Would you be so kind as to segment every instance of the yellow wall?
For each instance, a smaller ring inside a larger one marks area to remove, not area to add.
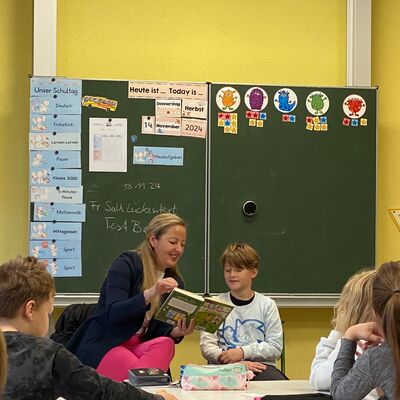
[[[400,260],[400,233],[390,219],[387,212],[387,208],[400,208],[400,121],[397,115],[397,110],[400,105],[400,99],[397,94],[400,90],[400,45],[398,39],[400,32],[399,24],[393,21],[392,15],[399,15],[400,9],[400,3],[395,0],[387,0],[383,2],[376,0],[373,3],[372,46],[372,84],[379,86],[378,155],[377,226],[377,264],[390,260]]]
[[[255,0],[249,3],[238,0],[151,0],[145,1],[117,0],[113,2],[102,0],[58,0],[57,74],[71,77],[117,79],[151,79],[170,80],[248,82],[295,85],[340,86],[345,84],[346,0]],[[32,1],[1,0],[0,27],[0,126],[0,218],[2,223],[0,233],[0,261],[26,252],[28,240],[28,161],[27,133],[28,129],[28,74],[32,72]],[[377,262],[400,258],[400,235],[385,210],[390,207],[400,207],[400,148],[397,92],[400,85],[399,69],[400,53],[398,40],[400,28],[391,16],[400,14],[398,0],[373,1],[372,83],[379,86],[378,202],[377,218]],[[285,321],[287,374],[293,379],[307,378],[316,342],[330,330],[331,309],[280,309],[281,315]],[[173,366],[174,373],[179,364],[189,361],[200,361],[197,337],[193,335],[177,347],[177,356]]]
[[[1,223],[0,236],[0,261],[11,258],[18,254],[26,254],[28,244],[27,227],[28,215],[28,144],[27,133],[29,129],[29,81],[28,76],[32,71],[32,7],[30,1],[23,1],[1,0],[0,23],[0,179],[0,219]]]

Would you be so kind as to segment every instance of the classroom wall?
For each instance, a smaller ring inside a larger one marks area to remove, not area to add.
[[[26,254],[28,245],[28,177],[28,143],[27,134],[29,127],[29,83],[28,74],[32,73],[32,6],[31,1],[24,1],[2,0],[0,7],[0,129],[0,217],[1,224],[0,235],[0,260],[2,261],[13,257],[17,254]]]
[[[203,80],[298,85],[342,86],[346,84],[346,0],[321,1],[317,0],[255,0],[250,4],[237,0],[170,1],[154,0],[145,1],[117,0],[111,2],[103,0],[58,0],[57,74],[71,77],[117,79]],[[2,0],[0,18],[0,95],[0,152],[0,218],[2,225],[0,233],[0,261],[27,252],[28,191],[27,164],[28,100],[29,93],[27,75],[32,72],[32,1]],[[400,60],[398,39],[400,28],[390,17],[400,11],[397,0],[373,1],[372,83],[379,86],[379,110],[377,262],[400,258],[400,233],[393,224],[386,210],[391,207],[400,207],[400,139],[398,135],[400,123],[396,116],[397,90],[400,85],[399,72],[396,68]],[[307,379],[316,343],[330,328],[331,309],[299,309],[280,309],[282,318],[285,322],[287,375],[293,379]],[[196,336],[191,336],[178,346],[173,371],[191,355],[190,362],[201,360]]]
[[[394,22],[392,16],[400,13],[400,3],[395,0],[388,0],[382,1],[374,0],[372,11],[373,18],[372,29],[372,84],[379,86],[378,111],[378,158],[377,203],[377,264],[390,260],[400,260],[400,232],[391,220],[387,211],[388,208],[400,208],[400,121],[396,114],[400,103],[400,99],[397,95],[400,89],[400,71],[398,67],[400,60],[400,45],[397,39],[400,33],[400,26]]]

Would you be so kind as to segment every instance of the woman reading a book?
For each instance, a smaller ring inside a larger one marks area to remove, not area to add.
[[[135,368],[160,368],[166,372],[174,355],[174,347],[184,336],[193,333],[194,321],[180,320],[175,327],[153,318],[155,312],[166,295],[176,287],[183,287],[183,282],[178,271],[177,264],[184,251],[186,240],[186,223],[178,216],[168,213],[156,215],[148,224],[145,239],[135,250],[124,252],[114,260],[101,287],[100,296],[96,309],[92,316],[82,324],[67,344],[67,348],[75,354],[83,363],[96,368],[99,373],[118,381],[127,379],[129,370]]]

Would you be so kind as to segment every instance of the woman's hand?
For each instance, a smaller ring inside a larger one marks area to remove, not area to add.
[[[379,325],[375,322],[369,322],[367,323],[359,324],[352,326],[345,331],[344,338],[354,341],[358,341],[361,340],[365,341],[362,347],[364,349],[369,347],[376,346],[383,342],[384,342],[384,336]]]
[[[172,394],[167,392],[164,390],[159,390],[155,393],[162,396],[163,396],[165,400],[177,400],[177,398],[173,395]]]
[[[172,329],[171,334],[170,334],[172,338],[176,338],[188,335],[192,333],[194,329],[195,325],[195,321],[196,320],[192,319],[187,327],[186,318],[183,318],[177,322],[177,325]]]
[[[177,288],[178,284],[176,280],[170,277],[166,278],[164,278],[155,283],[153,286],[148,289],[144,290],[143,294],[145,299],[146,303],[149,303],[153,297],[154,298],[157,295],[161,295],[165,293],[172,291],[176,286]]]

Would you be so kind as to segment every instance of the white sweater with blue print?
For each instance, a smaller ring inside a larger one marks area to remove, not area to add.
[[[244,356],[244,360],[262,362],[271,365],[275,365],[282,352],[282,327],[278,309],[274,301],[268,297],[255,292],[255,297],[251,303],[243,306],[234,306],[234,308],[225,321],[219,328],[215,334],[211,334],[203,332],[200,333],[200,345],[202,354],[209,362],[214,364],[218,363],[218,357],[222,351],[239,347],[243,348]],[[216,297],[229,304],[233,304],[231,300],[229,292]]]

